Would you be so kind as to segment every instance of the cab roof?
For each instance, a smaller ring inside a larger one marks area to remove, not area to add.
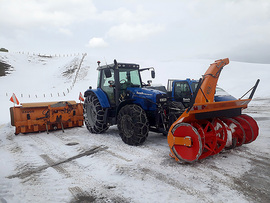
[[[139,69],[139,65],[138,64],[128,63],[118,63],[116,64],[111,64],[100,66],[96,69],[99,70],[100,70],[108,68],[111,69],[116,69],[117,67],[121,69],[122,68],[135,69]]]

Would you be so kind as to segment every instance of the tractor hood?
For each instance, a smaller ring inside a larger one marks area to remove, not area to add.
[[[140,99],[141,100],[146,100],[153,104],[162,102],[166,102],[167,101],[167,97],[166,93],[163,92],[158,90],[146,88],[134,88],[130,87],[126,89],[133,94],[129,96],[132,98],[130,99],[134,99],[138,102],[141,103]]]
[[[217,86],[216,88],[215,97],[214,95],[214,100],[215,102],[226,101],[237,100],[236,98],[231,95],[221,88]]]

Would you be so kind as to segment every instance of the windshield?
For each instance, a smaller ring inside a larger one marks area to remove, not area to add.
[[[119,80],[121,84],[125,84],[129,87],[141,87],[141,81],[139,73],[139,70],[137,69],[134,70],[130,69],[119,69]]]
[[[198,85],[198,82],[192,82],[191,84],[192,92],[194,93]]]
[[[223,89],[217,86],[216,89],[215,95],[218,96],[232,96],[228,93]]]

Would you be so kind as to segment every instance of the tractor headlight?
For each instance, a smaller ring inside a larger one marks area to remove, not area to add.
[[[167,98],[161,98],[160,97],[159,102],[166,102],[167,100]]]
[[[167,101],[167,99],[166,95],[164,95],[160,94],[159,96],[158,94],[156,99],[157,103],[166,103]]]

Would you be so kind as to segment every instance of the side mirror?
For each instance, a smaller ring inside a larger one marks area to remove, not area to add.
[[[104,71],[105,77],[108,78],[112,77],[112,76],[111,72],[109,68],[105,68]]]
[[[151,72],[151,76],[154,80],[155,76],[155,70],[152,70]]]

